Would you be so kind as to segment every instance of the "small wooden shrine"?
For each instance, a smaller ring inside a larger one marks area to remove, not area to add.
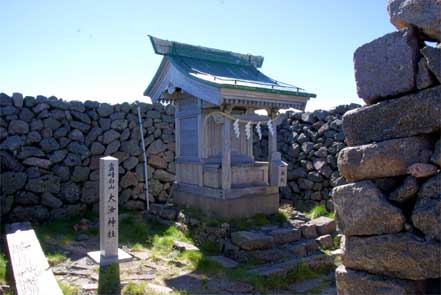
[[[205,214],[218,216],[227,219],[249,217],[259,213],[269,214],[277,212],[279,205],[279,186],[286,186],[287,164],[283,162],[277,149],[277,135],[276,131],[279,120],[278,110],[290,108],[304,110],[307,102],[314,94],[304,92],[299,88],[273,80],[258,70],[262,65],[263,57],[196,46],[150,37],[155,53],[164,56],[158,70],[143,95],[151,97],[153,102],[161,101],[175,103],[176,165],[176,179],[173,190],[173,202],[177,205],[201,210]],[[269,129],[269,151],[268,162],[255,161],[253,155],[253,128],[261,137],[261,128],[265,124]],[[257,115],[254,111],[266,109],[268,116]]]

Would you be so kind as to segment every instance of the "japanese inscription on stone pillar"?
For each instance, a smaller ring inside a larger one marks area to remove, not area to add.
[[[109,156],[107,157],[100,158],[100,189],[99,187],[100,199],[100,251],[101,257],[108,261],[113,260],[118,261],[118,159]]]

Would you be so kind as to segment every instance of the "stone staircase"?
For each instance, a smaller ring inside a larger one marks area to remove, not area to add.
[[[321,217],[311,220],[295,220],[281,226],[273,225],[263,226],[252,230],[232,232],[229,239],[224,243],[223,254],[227,257],[241,263],[245,263],[253,266],[249,268],[249,272],[255,273],[263,276],[280,275],[284,275],[301,263],[312,267],[327,266],[333,266],[335,256],[339,252],[333,251],[322,251],[326,249],[330,250],[334,248],[334,238],[336,235],[336,226],[334,220],[326,217]]]

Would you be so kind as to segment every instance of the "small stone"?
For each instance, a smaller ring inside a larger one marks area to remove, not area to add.
[[[329,249],[333,248],[334,244],[333,245],[333,240],[331,236],[332,235],[326,234],[328,235],[319,236],[319,237],[315,239],[318,243],[321,248],[324,249]]]
[[[180,241],[175,240],[173,243],[173,248],[174,248],[180,251],[199,251],[201,250],[197,247],[195,245]]]
[[[97,109],[98,114],[102,117],[106,117],[110,116],[113,112],[113,108],[110,104],[104,103],[101,103]]]
[[[90,238],[89,237],[88,235],[83,233],[84,234],[80,234],[76,235],[75,240],[78,241],[86,241]]]
[[[23,96],[21,93],[13,93],[12,98],[13,102],[15,106],[15,107],[20,108],[24,107],[23,106],[23,101],[24,103]]]
[[[301,225],[302,236],[306,239],[310,239],[315,238],[317,237],[317,233],[316,226],[313,224],[307,223],[302,226]]]
[[[132,172],[127,172],[127,174],[126,174],[121,178],[120,183],[121,188],[126,188],[130,186],[136,186],[138,182],[138,179],[136,174]]]
[[[51,137],[47,137],[49,138],[44,138],[44,139],[40,141],[40,145],[41,149],[45,152],[52,152],[50,151],[58,150],[60,147],[59,143],[53,138]]]
[[[48,169],[52,164],[50,160],[33,157],[32,157],[25,159],[23,162],[25,165],[39,167],[44,169]]]
[[[74,182],[82,182],[87,180],[90,172],[90,168],[86,167],[78,166],[74,168],[71,179]]]
[[[85,181],[83,185],[81,196],[81,201],[87,204],[91,204],[98,201],[99,199],[99,193],[98,182],[92,181]]]
[[[434,79],[433,79],[428,67],[426,59],[423,58],[422,57],[418,63],[418,69],[417,73],[416,80],[417,89],[424,89],[429,87],[433,85],[434,83]]]
[[[156,180],[157,179],[162,182],[169,182],[174,181],[174,175],[168,172],[163,170],[158,169],[154,172],[153,176]]]
[[[93,142],[90,149],[92,155],[100,155],[104,153],[105,149],[104,145],[103,145],[99,142]]]
[[[331,219],[331,218],[323,216],[316,218],[309,221],[308,224],[316,225],[315,226],[316,230],[319,236],[320,235],[333,234],[336,230],[336,224],[335,220]]]
[[[441,207],[441,192],[440,188],[441,182],[441,174],[438,173],[437,175],[430,178],[423,184],[418,194],[418,197],[412,215],[412,221],[415,227],[422,231],[427,237],[441,241],[441,221],[440,217]]]
[[[49,157],[49,160],[53,163],[57,163],[62,162],[65,158],[68,152],[65,150],[56,150],[58,151],[54,151]]]
[[[123,131],[126,127],[127,129],[128,121],[124,119],[118,119],[120,120],[116,120],[111,123],[111,128],[116,130],[119,131]]]
[[[137,157],[130,157],[130,158],[125,161],[124,161],[123,165],[125,169],[130,170],[131,170],[136,167],[139,162],[139,161]]]
[[[54,193],[58,193],[60,190],[60,178],[55,176],[50,175],[46,175],[38,178],[33,179],[29,179],[27,184],[26,185],[26,190],[33,192],[40,193],[47,192]]]
[[[150,144],[150,145],[147,149],[147,153],[150,154],[158,154],[165,151],[167,149],[166,145],[161,141],[163,140],[158,139],[156,140]]]
[[[411,176],[407,176],[401,185],[394,190],[389,196],[389,200],[394,201],[399,203],[403,203],[415,197],[417,192],[418,192],[418,186],[416,178]]]
[[[235,232],[231,234],[231,238],[233,243],[241,248],[245,250],[249,250],[268,249],[273,247],[274,242],[272,237],[261,233],[252,232],[248,231],[238,231],[240,232]]]
[[[104,154],[107,155],[111,155],[118,151],[119,147],[120,149],[120,145],[121,145],[119,140],[115,140],[110,143],[105,150]]]
[[[431,162],[435,164],[439,167],[441,167],[441,140],[438,140],[435,145],[433,154],[432,155],[430,159]]]
[[[2,193],[2,197],[5,195],[13,194],[17,191],[21,190],[24,186],[26,184],[27,176],[25,173],[21,172],[2,172],[0,175],[0,185]]]
[[[73,130],[69,133],[68,138],[70,138],[70,139],[75,141],[82,142],[84,141],[84,137],[82,132],[80,131],[81,130],[75,129]]]
[[[0,146],[0,150],[7,150],[14,151],[21,147],[23,144],[24,146],[24,142],[21,137],[20,137],[16,135],[12,135],[14,136],[9,136],[2,142]]]
[[[430,70],[435,76],[440,83],[441,81],[441,48],[436,48],[428,46],[427,46],[422,49],[421,48],[421,52],[424,56],[427,62],[427,65]]]
[[[415,163],[427,163],[432,153],[430,140],[422,136],[417,137],[413,137],[394,139],[372,144],[344,148],[338,155],[338,165],[340,173],[349,181],[356,181],[358,180],[405,175],[409,166]]]
[[[407,168],[407,173],[408,173],[414,177],[418,178],[422,178],[431,176],[435,174],[437,172],[438,168],[437,166],[427,163],[417,163],[413,164]]]
[[[120,136],[121,135],[117,132],[113,130],[109,130],[105,132],[103,136],[103,142],[104,144],[108,144],[113,141],[119,138]]]
[[[348,236],[357,235],[376,235],[386,233],[395,233],[401,231],[405,222],[405,218],[400,209],[388,203],[386,199],[378,188],[370,181],[363,181],[352,183],[334,188],[332,195],[337,216],[338,227],[342,233]]]
[[[63,202],[52,194],[48,192],[44,192],[41,197],[41,204],[50,208],[60,208],[63,204]]]
[[[148,157],[148,164],[153,167],[156,168],[162,169],[166,169],[168,164],[166,160],[165,160],[161,157],[159,155],[153,154]]]
[[[12,120],[9,124],[8,132],[12,135],[17,134],[24,134],[28,133],[29,129],[29,125],[25,121],[19,120]]]

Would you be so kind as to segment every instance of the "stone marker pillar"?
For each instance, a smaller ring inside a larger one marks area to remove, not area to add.
[[[100,231],[100,250],[98,251],[89,252],[88,254],[90,258],[101,265],[106,265],[118,262],[123,262],[131,260],[131,256],[122,250],[118,248],[118,234],[119,230],[118,225],[118,164],[119,166],[118,159],[113,157],[107,156],[100,159],[99,196],[100,210],[99,214],[100,224],[99,233]]]
[[[115,262],[118,260],[118,159],[113,157],[108,156],[106,157],[100,158],[100,184],[99,191],[100,213],[100,251],[101,259],[104,264]]]

